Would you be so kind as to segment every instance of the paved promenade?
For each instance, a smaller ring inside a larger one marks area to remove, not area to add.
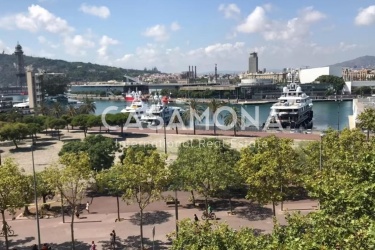
[[[138,210],[136,205],[127,205],[121,201],[120,206],[121,216],[124,220],[120,222],[115,222],[117,216],[116,199],[113,197],[97,197],[92,200],[89,214],[84,210],[79,219],[75,221],[74,225],[75,237],[77,241],[78,250],[89,249],[89,244],[94,240],[99,249],[109,249],[110,231],[115,230],[118,237],[117,241],[118,249],[139,249],[140,239],[139,217]],[[271,206],[260,207],[245,200],[234,200],[236,215],[228,215],[228,207],[217,201],[212,201],[213,206],[219,222],[227,222],[232,228],[237,229],[243,226],[251,227],[260,232],[266,233],[271,231],[273,227]],[[174,206],[167,206],[165,202],[159,201],[149,205],[145,211],[144,228],[143,226],[145,242],[148,247],[152,247],[152,228],[155,227],[155,249],[168,249],[170,242],[165,235],[175,230],[175,213]],[[62,217],[58,217],[49,219],[40,219],[41,242],[51,244],[54,249],[70,249],[71,236],[70,233],[70,217],[65,216],[65,223],[62,222]],[[30,249],[33,244],[37,243],[37,239],[36,220],[17,216],[17,219],[9,222],[16,235],[9,238],[10,240],[11,249]],[[277,218],[283,225],[285,222],[284,215],[287,209],[290,211],[299,210],[303,213],[307,213],[313,211],[317,205],[315,201],[306,200],[302,201],[284,203],[284,211],[280,211],[280,206],[277,206]],[[179,192],[179,198],[181,202],[181,206],[179,206],[179,219],[192,218],[196,213],[200,218],[202,211],[197,208],[189,208],[187,198],[189,193]],[[3,238],[0,238],[0,249],[4,249],[4,245]]]

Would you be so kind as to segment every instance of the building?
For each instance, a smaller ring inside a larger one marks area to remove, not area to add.
[[[372,89],[375,89],[375,81],[346,81],[344,87],[344,92],[349,93],[354,93],[356,89],[358,89],[364,87],[368,87]]]
[[[256,52],[252,52],[254,53],[250,53],[249,60],[249,66],[248,73],[258,73],[258,57]]]
[[[340,67],[327,66],[327,67],[310,68],[304,69],[300,69],[299,74],[300,83],[303,84],[312,83],[319,77],[323,75],[331,75],[335,76],[342,77],[342,68]]]
[[[16,72],[17,80],[17,86],[20,87],[22,92],[22,87],[25,87],[26,85],[26,78],[24,60],[23,55],[23,51],[21,45],[20,46],[19,42],[15,48],[15,52],[14,53],[16,57],[17,61],[16,66],[17,74]]]
[[[371,69],[363,69],[357,70],[346,68],[342,70],[342,75],[345,81],[362,81],[375,80],[375,70]]]
[[[264,80],[268,82],[275,83],[281,83],[286,82],[287,78],[287,73],[285,72],[268,72],[266,73],[252,73],[242,74],[240,75],[241,83],[244,83],[248,80],[256,79],[259,80]]]
[[[29,105],[29,109],[33,111],[41,104],[42,100],[42,95],[39,78],[35,76],[35,74],[31,71],[27,71],[26,76],[27,87],[28,91]]]

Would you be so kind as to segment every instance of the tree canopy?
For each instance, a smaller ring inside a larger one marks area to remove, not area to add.
[[[322,83],[327,83],[332,84],[333,89],[335,90],[336,94],[340,94],[345,84],[344,78],[332,75],[324,75],[320,76],[314,81]]]
[[[85,152],[89,155],[89,160],[91,169],[99,171],[103,169],[107,169],[111,167],[114,161],[115,157],[115,153],[118,148],[118,146],[115,141],[111,138],[105,137],[101,135],[91,135],[87,137],[82,141],[73,141],[65,143],[59,153],[60,157],[66,153],[70,153]]]

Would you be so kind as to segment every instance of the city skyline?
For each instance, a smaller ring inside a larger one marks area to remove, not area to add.
[[[373,32],[375,25],[375,5],[370,1],[336,3],[324,1],[288,1],[288,6],[275,1],[218,1],[200,2],[195,0],[182,2],[169,0],[163,1],[97,1],[49,0],[27,1],[14,0],[5,2],[0,12],[0,50],[6,53],[13,53],[17,42],[21,44],[26,55],[37,56],[63,60],[88,62],[125,68],[139,69],[156,67],[163,72],[175,73],[187,70],[189,65],[196,65],[198,72],[213,71],[216,63],[219,70],[247,71],[249,53],[258,52],[260,69],[280,69],[286,67],[324,66],[366,55],[374,55]]]

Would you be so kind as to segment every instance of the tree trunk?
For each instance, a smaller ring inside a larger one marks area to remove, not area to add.
[[[234,125],[234,137],[236,137],[236,129]]]
[[[30,214],[30,212],[27,204],[26,206],[25,204],[23,214],[25,216],[29,216]]]
[[[44,194],[43,193],[42,198],[43,204],[47,203],[46,202],[46,196],[48,195]]]
[[[216,135],[216,125],[214,121],[213,125],[214,131],[214,135]]]
[[[74,219],[76,210],[76,206],[71,206],[73,207],[73,211],[71,217],[71,226],[70,224],[71,230],[71,236],[72,250],[75,250],[75,246],[74,231]]]
[[[205,209],[208,215],[208,200],[206,195],[205,197],[205,206],[206,208]]]
[[[60,133],[59,129],[57,129],[58,139],[60,142]]]
[[[275,202],[273,200],[272,203],[273,216],[276,216],[275,206]]]
[[[367,141],[369,141],[369,133],[370,133],[369,129],[367,129]]]
[[[69,125],[66,126],[68,131],[69,133]]]
[[[116,194],[117,204],[117,212],[118,218],[117,219],[120,223],[120,215],[119,200],[119,196],[120,195]]]
[[[4,230],[3,233],[4,231],[5,240],[5,244],[6,250],[9,250],[9,244],[8,239],[7,228],[5,227],[4,226],[6,222],[5,217],[5,213],[4,215],[5,211],[3,209],[1,212],[3,224],[2,230]]]
[[[193,121],[193,132],[195,136],[196,134],[195,122],[195,118]]]
[[[178,126],[176,124],[176,134],[178,134]]]
[[[121,125],[121,137],[125,136],[123,134],[123,125]]]
[[[85,127],[83,130],[84,134],[85,139],[86,137],[87,129]]]
[[[141,244],[141,248],[142,250],[144,249],[143,234],[143,210],[141,207],[140,212],[140,228]]]
[[[193,190],[191,190],[192,200],[193,206],[195,206],[195,198]]]
[[[13,140],[13,142],[16,147],[17,150],[19,148],[16,141],[17,140]]]
[[[233,211],[233,210],[231,197],[230,199],[229,197],[229,204],[231,215]]]

